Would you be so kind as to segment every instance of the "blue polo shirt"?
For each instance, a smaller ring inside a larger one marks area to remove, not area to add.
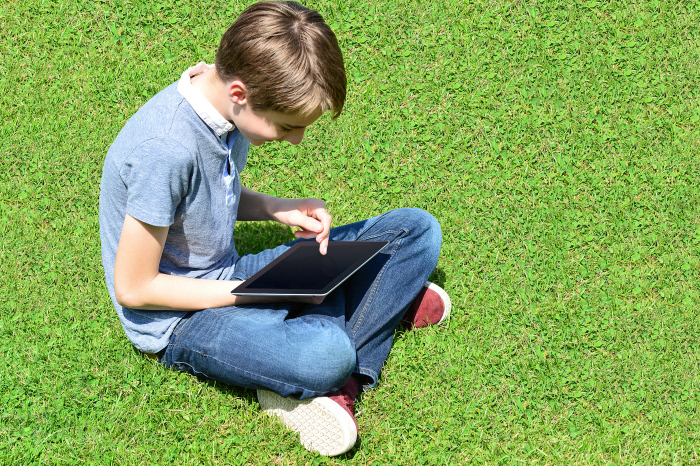
[[[130,118],[108,151],[104,165],[101,183],[99,216],[103,263],[107,287],[127,337],[137,349],[147,353],[155,353],[166,347],[173,329],[186,312],[136,310],[120,306],[114,297],[114,263],[124,220],[126,213],[147,224],[169,228],[159,268],[162,273],[203,279],[228,279],[238,259],[232,235],[235,225],[241,189],[240,174],[246,163],[249,143],[233,126],[223,118],[189,82],[190,78],[207,67],[200,64],[184,72],[181,80],[158,93]]]

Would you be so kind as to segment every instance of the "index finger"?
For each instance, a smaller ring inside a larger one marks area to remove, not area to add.
[[[321,254],[326,254],[329,238],[330,231],[330,227],[332,220],[331,215],[324,209],[319,209],[316,213],[316,217],[321,223],[323,228],[321,232],[319,232],[315,240],[320,243],[320,250]]]

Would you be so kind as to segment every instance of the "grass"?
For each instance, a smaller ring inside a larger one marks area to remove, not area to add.
[[[280,196],[325,198],[338,225],[404,206],[424,207],[440,220],[445,237],[435,278],[452,295],[454,310],[449,326],[399,334],[378,386],[358,403],[361,440],[349,454],[328,460],[305,451],[290,433],[260,413],[253,392],[226,387],[162,369],[133,350],[123,334],[103,284],[97,219],[99,178],[106,150],[131,113],[198,60],[212,61],[219,37],[245,5],[241,2],[11,1],[0,8],[0,337],[0,463],[211,464],[517,464],[698,464],[700,249],[699,149],[700,133],[700,6],[697,2],[629,1],[359,1],[313,3],[336,31],[345,54],[350,86],[346,110],[338,122],[322,119],[299,147],[276,145],[253,150],[243,179],[246,186]],[[235,234],[241,251],[254,251],[289,238],[289,230],[264,224],[242,224]]]

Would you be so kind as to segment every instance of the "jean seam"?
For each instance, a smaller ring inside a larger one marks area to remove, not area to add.
[[[358,238],[362,237],[363,234],[370,229],[376,224],[384,217],[388,215],[389,215],[390,212],[385,212],[385,213],[367,220],[366,224],[363,227],[363,232],[358,235]],[[376,235],[369,236],[368,238],[373,238],[377,236],[381,236],[380,234],[376,234]]]
[[[365,236],[361,235],[358,235],[358,238],[362,237],[366,240],[375,238],[383,236],[385,236],[388,234],[396,234],[399,232],[392,230],[388,230],[381,233]],[[407,232],[408,231],[404,229],[403,231],[404,235],[404,237]]]
[[[409,233],[407,229],[403,229],[403,235],[397,238],[391,251],[389,260],[384,265],[373,282],[372,288],[364,306],[360,313],[356,322],[352,329],[353,334],[353,338],[362,323],[367,310],[372,302],[379,282],[383,277],[384,272],[394,256],[394,254],[402,242],[401,240]],[[398,232],[394,231],[386,231],[381,234],[378,234],[371,236],[374,237],[382,236],[388,233],[394,234]]]
[[[372,378],[375,384],[377,383],[378,379],[378,374],[373,370],[359,365],[356,372],[360,373],[360,374],[368,376]]]
[[[216,357],[208,356],[198,351],[174,344],[171,346],[205,357],[210,358],[219,363],[241,373],[249,376],[253,376],[259,379],[280,384],[287,387],[291,387],[296,391],[300,391],[312,393],[312,396],[320,396],[325,394],[324,392],[320,392],[313,390],[309,390],[303,387],[298,386],[279,380],[251,372],[250,372],[239,367],[228,363]],[[177,362],[173,361],[173,365],[186,365],[192,369],[195,372],[211,379],[219,381],[227,385],[227,383],[204,372],[198,371],[188,363],[184,362]]]
[[[247,278],[243,279],[244,281],[251,277],[250,276],[250,275],[245,268],[241,265],[240,268],[243,272]],[[232,278],[238,278],[237,275],[238,270],[236,270],[240,267],[237,265],[235,267],[234,265],[234,270],[232,276]]]
[[[365,224],[362,228],[362,232],[357,236],[358,239],[366,232],[370,229],[377,223],[378,223],[381,218],[384,214],[381,215],[367,220]]]
[[[168,346],[176,346],[181,336],[187,325],[189,325],[191,316],[186,316],[186,317],[181,320],[182,325],[182,326],[183,327],[175,329],[177,330],[176,337],[174,342],[169,344]],[[186,321],[182,324],[182,320]],[[179,327],[180,323],[178,326]]]

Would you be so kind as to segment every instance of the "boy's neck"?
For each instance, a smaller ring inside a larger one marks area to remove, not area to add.
[[[202,93],[205,97],[220,114],[228,121],[233,123],[232,116],[232,104],[228,96],[228,90],[226,84],[218,76],[214,67],[207,71],[191,78],[191,84]]]

